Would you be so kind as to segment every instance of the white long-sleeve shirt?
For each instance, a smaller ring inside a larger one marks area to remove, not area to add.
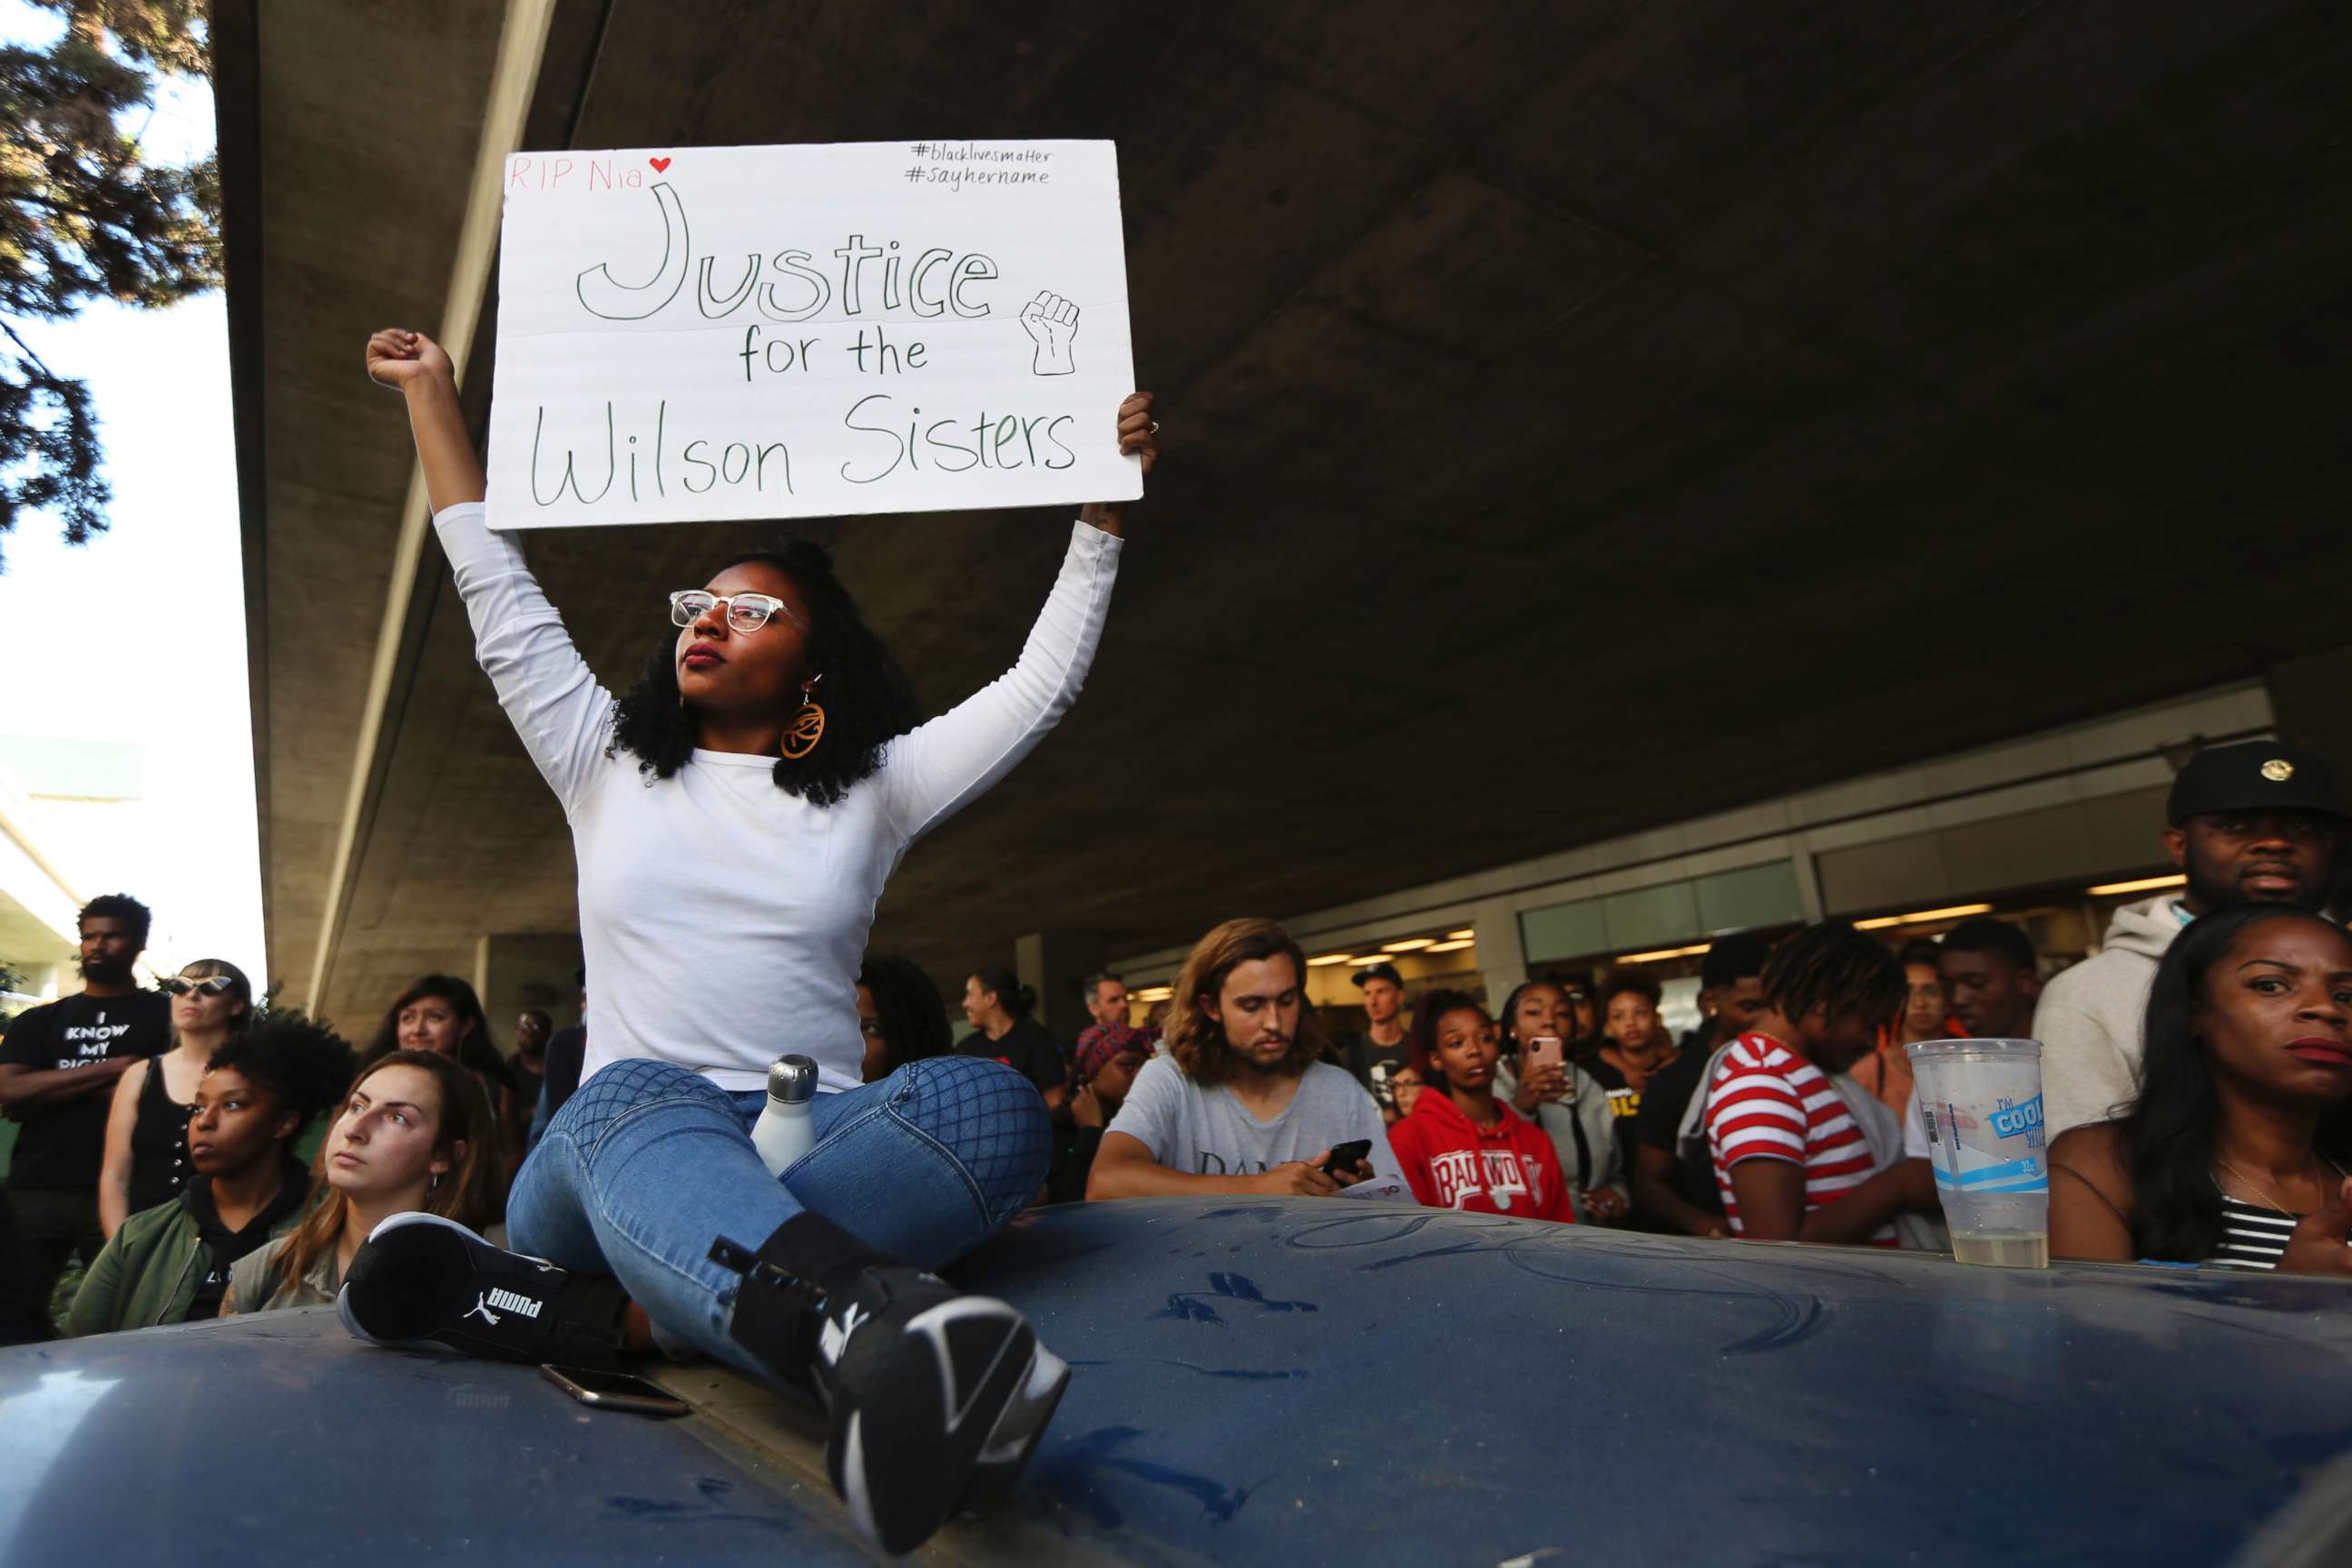
[[[514,535],[491,532],[479,502],[446,509],[435,520],[475,633],[478,657],[530,756],[561,801],[572,831],[579,872],[579,915],[588,977],[588,1044],[582,1080],[613,1061],[650,1056],[700,1072],[729,1091],[761,1088],[772,1059],[790,1050],[814,1057],[826,1091],[858,1086],[863,1055],[854,987],[880,890],[909,846],[1011,771],[1076,697],[1101,633],[1121,551],[1118,538],[1079,522],[1046,604],[1014,668],[958,706],[888,743],[877,772],[822,809],[776,786],[772,758],[699,750],[668,780],[649,779],[626,750],[605,755],[614,724],[613,697],[595,679],[526,565]]]

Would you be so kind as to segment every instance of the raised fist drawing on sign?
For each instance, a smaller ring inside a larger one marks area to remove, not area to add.
[[[1041,290],[1037,297],[1023,309],[1018,318],[1035,345],[1032,374],[1042,376],[1072,374],[1076,368],[1071,353],[1071,342],[1078,329],[1079,309],[1075,303],[1053,292]]]

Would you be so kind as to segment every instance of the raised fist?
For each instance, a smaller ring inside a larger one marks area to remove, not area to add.
[[[1072,374],[1076,368],[1071,353],[1071,342],[1078,329],[1079,309],[1072,300],[1042,289],[1038,296],[1022,310],[1018,318],[1034,342],[1033,374],[1042,376]]]
[[[452,378],[454,373],[451,359],[436,342],[423,334],[404,330],[384,329],[373,334],[367,342],[365,360],[368,376],[381,385],[404,390],[411,382],[428,377]]]

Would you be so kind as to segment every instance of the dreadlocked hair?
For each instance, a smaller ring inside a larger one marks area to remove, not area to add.
[[[1908,985],[1901,961],[1885,946],[1842,921],[1824,921],[1801,931],[1776,947],[1765,965],[1760,981],[1769,1003],[1789,1019],[1801,1019],[1820,1005],[1832,1019],[1857,1013],[1873,1025],[1893,1022],[1907,1000]]]
[[[810,542],[795,542],[777,550],[749,552],[722,563],[719,571],[748,563],[761,563],[789,575],[799,589],[811,623],[806,637],[813,667],[823,677],[816,696],[826,712],[823,738],[809,754],[796,761],[779,757],[772,771],[776,786],[821,808],[833,805],[878,768],[887,743],[913,728],[922,718],[909,680],[835,575],[828,551]],[[698,735],[697,718],[682,700],[677,677],[675,636],[665,636],[651,651],[637,683],[615,701],[614,736],[605,754],[625,750],[638,759],[641,772],[649,778],[668,779],[688,763]]]

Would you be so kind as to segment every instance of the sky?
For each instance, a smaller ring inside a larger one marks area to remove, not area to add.
[[[196,957],[226,957],[264,983],[264,948],[225,304],[217,292],[159,312],[95,303],[67,323],[11,322],[52,368],[92,385],[113,493],[110,531],[79,548],[63,544],[56,520],[29,514],[0,539],[0,672],[5,672],[0,733],[127,742],[145,747],[146,801],[130,832],[74,834],[61,826],[55,858],[80,894],[129,890],[155,910],[150,963],[173,969]],[[174,163],[210,150],[215,132],[209,86],[195,81],[162,93],[142,132],[151,160]],[[0,0],[0,39],[38,46],[57,34],[54,16]]]

